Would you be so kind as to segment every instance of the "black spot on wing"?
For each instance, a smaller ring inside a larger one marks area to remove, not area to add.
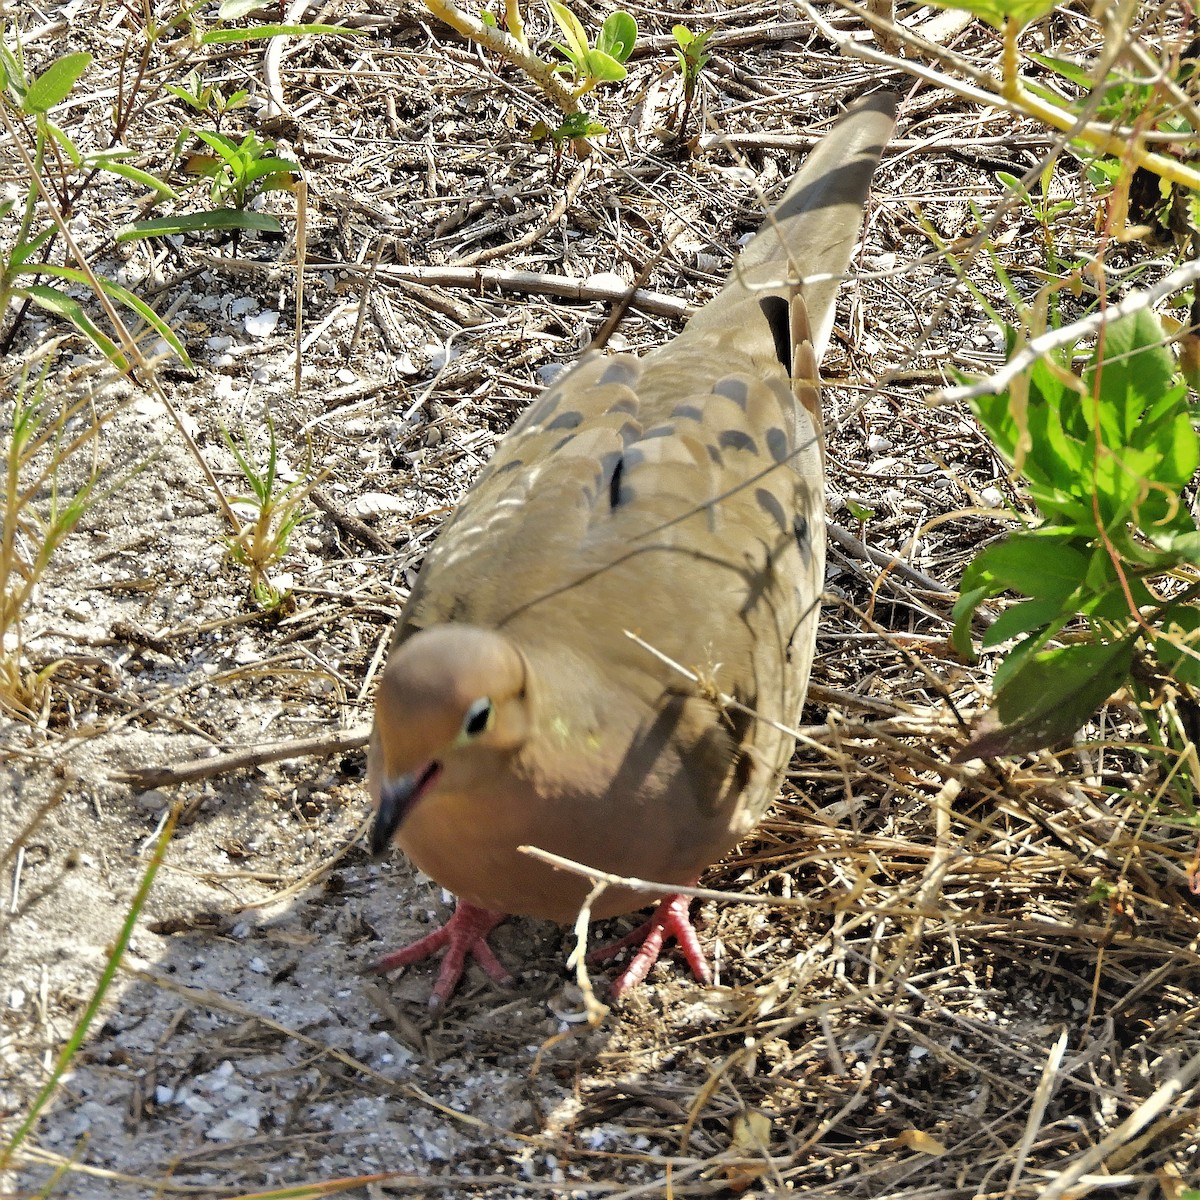
[[[738,451],[743,450],[753,453],[757,453],[757,445],[753,438],[742,430],[732,429],[727,429],[720,432],[718,436],[718,444],[722,449]]]
[[[757,698],[754,694],[742,697],[735,688],[734,699],[739,702],[739,707],[727,707],[724,712],[733,739],[740,749],[734,763],[733,784],[737,794],[743,792],[750,782],[754,765],[754,759],[750,750],[753,740],[752,734],[755,721],[755,713]]]
[[[749,784],[753,772],[754,760],[750,753],[743,751],[737,757],[734,764],[733,783],[735,794],[740,795],[744,792]]]
[[[760,302],[760,307],[771,331],[777,358],[790,377],[792,370],[792,343],[790,315],[788,302],[780,296],[764,296]]]
[[[671,413],[672,417],[697,421],[702,421],[703,415],[701,408],[696,405],[688,403],[682,403],[675,406]]]
[[[546,431],[569,430],[575,430],[583,421],[583,414],[577,411],[569,410],[558,415],[546,427]]]
[[[615,460],[612,466],[608,481],[609,501],[610,509],[615,510],[622,501],[622,479],[625,468],[624,456],[616,453]]]
[[[789,440],[785,432],[777,427],[768,428],[765,438],[768,450],[775,462],[781,464],[789,459],[791,452],[791,448]]]
[[[763,487],[755,490],[755,498],[760,507],[770,516],[781,532],[786,532],[789,526],[786,514],[782,504],[775,495]]]
[[[468,598],[464,595],[460,594],[455,596],[452,602],[446,611],[443,619],[447,622],[469,622],[470,607]]]
[[[529,410],[529,417],[532,422],[539,423],[549,418],[558,408],[564,397],[564,390],[559,386],[545,391]]]
[[[796,514],[793,519],[793,533],[801,554],[806,558],[811,554],[811,539],[808,519],[802,514]]]
[[[718,380],[712,390],[714,394],[730,399],[744,411],[748,410],[749,392],[747,382],[740,378],[731,376]]]

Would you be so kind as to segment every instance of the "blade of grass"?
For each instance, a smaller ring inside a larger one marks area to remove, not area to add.
[[[172,810],[155,844],[153,854],[131,903],[129,910],[88,1005],[59,1056],[48,1079],[0,1156],[0,1171],[7,1167],[16,1151],[31,1131],[84,1040],[112,983],[165,854],[165,850],[171,839],[180,810],[177,804]]]

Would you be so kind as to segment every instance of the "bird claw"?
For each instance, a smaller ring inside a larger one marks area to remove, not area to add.
[[[619,999],[626,991],[644,980],[657,960],[667,938],[675,939],[695,977],[706,985],[712,980],[705,955],[689,916],[690,897],[672,894],[662,901],[650,919],[614,943],[591,952],[588,956],[588,962],[607,961],[629,946],[636,945],[640,947],[626,968],[611,984],[610,990],[614,999]]]
[[[512,977],[487,943],[488,934],[508,915],[459,901],[452,917],[444,925],[413,943],[385,955],[372,965],[371,969],[374,974],[385,974],[397,968],[420,961],[444,949],[445,952],[429,1002],[430,1008],[437,1009],[443,1006],[455,990],[466,968],[468,958],[473,958],[493,981],[502,986],[512,984]]]

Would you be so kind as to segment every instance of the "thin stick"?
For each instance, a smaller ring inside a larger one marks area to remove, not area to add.
[[[655,895],[679,895],[700,899],[755,904],[766,907],[811,909],[812,903],[806,898],[787,898],[774,896],[724,891],[647,881],[634,877],[624,877],[597,869],[531,845],[520,845],[518,851],[548,865],[591,880],[596,884]]]
[[[1146,1100],[1133,1111],[1118,1127],[1087,1151],[1079,1156],[1069,1168],[1059,1173],[1048,1186],[1039,1192],[1037,1200],[1057,1200],[1070,1190],[1084,1175],[1103,1164],[1108,1156],[1124,1145],[1167,1108],[1178,1103],[1182,1094],[1200,1077],[1200,1054],[1197,1054],[1169,1078]]]
[[[204,779],[232,771],[295,758],[312,757],[326,757],[336,753],[359,749],[369,741],[370,727],[366,725],[307,738],[243,748],[228,753],[167,766],[136,768],[128,771],[112,773],[111,779],[131,784],[141,790]]]
[[[1170,272],[1157,283],[1148,288],[1128,295],[1119,302],[1062,327],[1050,330],[1032,339],[989,377],[970,385],[937,390],[924,399],[929,407],[961,403],[981,396],[999,394],[1017,377],[1031,368],[1044,355],[1072,344],[1117,320],[1152,307],[1160,301],[1200,280],[1200,259],[1196,259]]]
[[[1053,1093],[1057,1074],[1068,1042],[1068,1030],[1064,1027],[1048,1056],[1030,1110],[1021,1141],[1015,1152],[1013,1166],[1005,1193],[1006,1198],[1014,1195],[1030,1149],[1043,1120],[1046,1108]]]

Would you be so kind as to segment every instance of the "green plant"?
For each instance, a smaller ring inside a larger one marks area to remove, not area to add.
[[[632,15],[618,10],[605,19],[595,46],[591,46],[581,23],[560,0],[547,0],[565,41],[554,46],[567,60],[566,64],[547,61],[532,51],[525,36],[518,0],[505,0],[505,29],[500,29],[494,15],[484,12],[478,16],[465,12],[452,0],[424,0],[427,10],[461,34],[521,68],[567,118],[558,130],[566,130],[571,119],[581,113],[579,97],[604,82],[625,79],[624,64],[636,43],[637,27]],[[557,141],[573,138],[581,152],[586,151],[586,138],[565,131]],[[556,132],[541,121],[542,138]],[[571,85],[567,86],[560,77],[563,72],[571,73]],[[585,112],[580,119],[586,125],[592,120]],[[592,132],[604,131],[599,125]]]
[[[40,368],[28,360],[2,387],[8,401],[0,423],[0,450],[3,454],[3,493],[0,497],[0,708],[26,719],[36,719],[48,696],[48,687],[58,663],[34,669],[27,665],[22,634],[22,616],[58,548],[89,509],[124,483],[128,476],[108,480],[96,450],[102,429],[118,413],[122,402],[107,402],[104,384],[70,393],[49,384],[49,366],[60,343],[53,342],[39,349]]]
[[[177,805],[170,812],[155,840],[152,854],[132,898],[118,933],[107,956],[88,1003],[54,1063],[29,1110],[19,1122],[6,1146],[0,1148],[0,1170],[8,1170],[20,1146],[36,1127],[39,1118],[67,1074],[71,1063],[82,1048],[88,1033],[101,1011],[123,959],[171,840],[180,814],[180,809]],[[48,1187],[42,1194],[51,1194]]]
[[[217,84],[204,84],[199,73],[193,68],[186,76],[183,85],[163,84],[166,90],[195,112],[211,115],[215,125],[219,126],[226,113],[245,107],[249,93],[244,89],[239,89],[226,96]],[[184,129],[183,137],[191,131]]]
[[[567,65],[556,67],[560,72],[569,70],[576,97],[585,94],[603,82],[618,82],[624,80],[627,73],[624,65],[636,44],[637,30],[636,20],[627,12],[618,9],[605,19],[594,47],[589,45],[586,32],[577,17],[559,0],[547,0],[550,10],[564,37],[564,43],[552,43],[567,60]]]
[[[223,427],[222,434],[249,488],[249,494],[233,498],[233,503],[248,507],[252,517],[228,543],[232,558],[249,569],[251,593],[256,603],[266,610],[278,609],[290,596],[288,589],[276,587],[269,572],[287,554],[289,538],[299,524],[314,515],[303,511],[304,500],[320,480],[311,473],[311,459],[298,478],[286,483],[280,481],[277,440],[273,421],[269,412],[265,414],[267,440],[265,464],[258,465],[250,436],[243,427],[240,446]]]
[[[256,195],[273,190],[293,191],[295,178],[301,170],[296,163],[272,155],[273,143],[261,141],[252,131],[239,140],[215,131],[195,130],[195,136],[216,153],[210,155],[195,153],[186,156],[187,171],[209,179],[209,197],[215,208],[198,212],[182,213],[135,222],[118,234],[117,241],[200,231],[258,230],[279,233],[283,225],[271,214],[252,211],[247,207]]]
[[[984,550],[965,570],[955,611],[954,644],[963,655],[971,654],[970,623],[979,604],[1008,590],[1025,598],[1002,613],[983,638],[984,649],[1017,640],[995,673],[993,704],[961,757],[1024,753],[1070,736],[1123,684],[1140,699],[1154,738],[1163,731],[1152,711],[1163,699],[1154,682],[1166,678],[1176,690],[1200,688],[1200,617],[1194,603],[1200,595],[1200,531],[1184,497],[1200,463],[1200,446],[1187,393],[1154,314],[1144,309],[1104,326],[1081,371],[1074,370],[1071,352],[1041,360],[1007,392],[973,401],[976,416],[1025,487],[1039,519]]]
[[[23,170],[12,193],[0,201],[0,220],[17,217],[0,259],[0,312],[9,312],[14,300],[30,302],[74,324],[110,362],[123,371],[131,369],[130,351],[104,332],[69,290],[74,285],[90,290],[101,302],[114,301],[133,312],[186,363],[191,365],[181,342],[149,306],[120,285],[96,275],[74,245],[62,215],[70,200],[69,180],[101,170],[124,177],[166,198],[176,195],[170,187],[126,161],[131,152],[104,151],[84,154],[48,113],[67,98],[93,59],[86,53],[62,55],[32,79],[26,71],[21,45],[0,25],[0,121],[6,129]],[[49,258],[57,238],[63,239],[75,264],[52,262]]]
[[[997,82],[990,67],[984,71],[907,29],[904,24],[890,21],[856,4],[852,8],[878,32],[909,47],[906,57],[929,56],[950,68],[940,71],[921,64],[921,76],[977,103],[983,99],[1007,111],[1035,119],[1056,130],[1070,135],[1072,147],[1082,148],[1087,155],[1111,155],[1134,167],[1143,167],[1161,177],[1194,190],[1200,190],[1200,171],[1171,155],[1148,148],[1143,129],[1096,120],[1091,113],[1092,92],[1110,78],[1115,65],[1135,36],[1129,32],[1140,11],[1134,4],[1107,4],[1096,10],[1104,36],[1085,90],[1071,100],[1041,87],[1020,72],[1019,36],[1027,24],[1055,8],[1054,0],[934,0],[939,7],[970,11],[1002,32],[1001,79]],[[901,61],[857,44],[828,21],[809,0],[797,0],[802,11],[824,36],[845,52],[898,67]],[[845,7],[849,0],[838,0]]]
[[[674,51],[683,78],[684,92],[684,103],[679,123],[680,134],[686,128],[701,74],[710,57],[705,47],[714,30],[709,29],[695,35],[683,24],[677,24],[671,28],[677,45]]]
[[[604,134],[608,131],[606,126],[593,120],[587,112],[581,110],[564,119],[557,128],[550,128],[545,122],[539,121],[535,123],[530,133],[530,139],[535,143],[549,139],[554,147],[554,169],[556,173],[561,160],[564,143],[568,142],[577,143],[590,137]]]
[[[272,155],[273,143],[261,141],[253,132],[246,133],[240,142],[220,133],[198,130],[195,135],[216,152],[216,158],[193,167],[211,180],[210,194],[213,203],[243,211],[254,194],[264,191],[289,189],[292,175],[299,173],[299,165]]]

